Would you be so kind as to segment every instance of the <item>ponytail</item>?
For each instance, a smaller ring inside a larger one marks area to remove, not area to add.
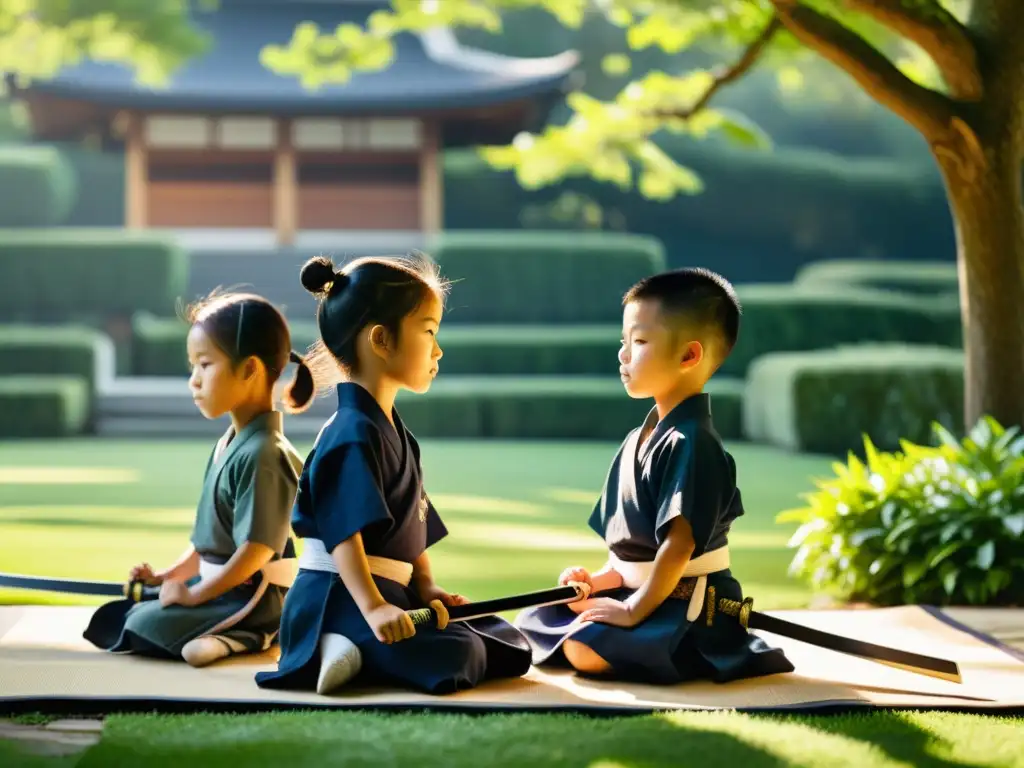
[[[289,361],[296,364],[297,368],[293,379],[284,392],[282,400],[284,405],[289,412],[294,413],[302,412],[308,408],[315,391],[313,375],[304,358],[294,351],[289,352]]]

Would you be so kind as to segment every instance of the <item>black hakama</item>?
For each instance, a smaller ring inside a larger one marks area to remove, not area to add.
[[[614,459],[601,496],[589,520],[590,528],[604,539],[612,556],[627,563],[648,563],[653,561],[673,519],[683,515],[692,528],[695,546],[691,560],[726,546],[730,525],[744,513],[733,460],[712,425],[709,396],[703,393],[683,401],[659,423],[653,409],[644,425],[628,434]],[[589,647],[610,665],[612,677],[665,685],[702,677],[719,682],[792,671],[794,667],[785,655],[745,629],[734,618],[720,615],[708,625],[706,609],[691,621],[687,616],[691,600],[671,596],[641,623],[629,629],[596,622],[579,623],[577,614],[565,605],[539,607],[522,612],[515,622],[532,644],[534,664],[568,664],[561,645],[570,638]],[[742,588],[728,568],[706,576],[706,587],[714,589],[714,597],[742,601]],[[636,591],[625,587],[598,595],[624,601]],[[638,444],[642,434],[657,423],[642,449]]]
[[[338,385],[338,410],[320,435],[301,476],[292,519],[293,530],[300,538],[320,540],[327,553],[360,531],[366,555],[410,564],[448,532],[423,489],[418,444],[394,410],[392,426],[374,398],[356,383]],[[257,684],[263,688],[315,689],[320,661],[319,645],[322,633],[342,634],[355,644],[363,656],[361,670],[355,682],[389,683],[432,694],[444,694],[475,686],[487,679],[522,676],[529,670],[531,657],[528,641],[509,623],[498,616],[451,624],[443,630],[419,626],[414,637],[389,645],[378,641],[337,573],[301,568],[284,606],[280,634],[281,657],[276,671],[257,674]],[[374,580],[386,601],[406,610],[425,606],[412,587],[375,573]]]

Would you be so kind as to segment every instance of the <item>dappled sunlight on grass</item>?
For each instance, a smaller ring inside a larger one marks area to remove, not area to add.
[[[449,441],[423,441],[423,457],[428,490],[451,534],[430,552],[435,573],[445,586],[478,600],[554,586],[561,569],[573,564],[596,570],[605,562],[604,547],[586,525],[615,447],[609,444],[516,443]],[[101,441],[0,444],[0,471],[12,473],[45,466],[58,475],[63,467],[81,468],[82,456],[87,454],[91,472],[132,473],[137,482],[80,486],[57,483],[4,486],[0,515],[0,571],[72,578],[122,580],[134,564],[144,560],[159,569],[173,562],[186,547],[210,445],[203,441]],[[793,553],[785,547],[791,528],[773,523],[776,512],[797,502],[797,495],[811,487],[805,476],[828,472],[829,461],[752,446],[734,446],[747,513],[736,522],[732,533],[733,569],[760,607],[792,607],[806,601],[810,592],[785,574]],[[91,598],[8,591],[0,592],[0,602],[28,598],[88,603]]]
[[[494,513],[533,517],[543,517],[552,513],[549,507],[526,501],[496,497],[467,495],[446,493],[430,493],[430,499],[443,518],[446,512],[465,513],[480,513],[485,514]]]
[[[481,547],[500,549],[510,548],[528,550],[581,551],[605,551],[603,541],[589,529],[571,530],[539,526],[491,524],[461,521],[458,528],[452,531],[450,535],[454,541],[471,543]]]
[[[0,485],[112,485],[134,483],[140,482],[141,476],[137,470],[124,468],[84,467],[72,467],[6,466],[0,468]]]
[[[560,503],[587,506],[592,508],[596,504],[600,497],[600,489],[594,490],[587,490],[568,488],[545,488],[538,493],[543,497]]]
[[[161,529],[150,531],[135,529],[120,531],[109,528],[76,526],[70,529],[43,524],[10,524],[0,521],[0,535],[4,543],[0,556],[0,571],[53,576],[63,578],[104,579],[125,579],[131,567],[141,561],[149,561],[156,569],[172,563],[189,545],[189,527],[172,532]]]
[[[77,521],[91,525],[117,527],[130,524],[134,521],[146,523],[175,523],[191,526],[195,512],[195,507],[165,507],[69,505],[20,505],[16,506],[0,506],[0,521],[29,523],[40,520],[58,520]]]

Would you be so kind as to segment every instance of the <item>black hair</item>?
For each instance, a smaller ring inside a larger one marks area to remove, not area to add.
[[[357,342],[359,331],[369,325],[382,325],[398,341],[402,319],[415,311],[429,295],[435,295],[442,303],[449,284],[441,278],[436,264],[423,253],[415,252],[405,257],[366,257],[353,260],[337,270],[331,259],[320,255],[311,259],[302,268],[300,278],[302,285],[319,300],[317,319],[321,339],[309,350],[308,361],[322,387],[336,382],[341,372],[351,375],[358,371]]]
[[[741,312],[741,306],[733,286],[722,276],[710,270],[702,268],[684,268],[660,273],[643,279],[630,288],[624,296],[623,305],[640,300],[649,299],[658,301],[663,312],[693,326],[698,331],[713,333],[721,347],[716,356],[720,362],[730,354],[738,338]]]
[[[263,297],[249,293],[215,293],[185,308],[184,319],[192,326],[200,326],[212,342],[237,366],[251,356],[258,358],[266,368],[268,381],[272,386],[277,382],[289,361],[297,365],[295,376],[283,394],[285,409],[294,413],[304,411],[308,406],[314,393],[314,382],[311,370],[302,356],[292,350],[290,330],[282,313]]]

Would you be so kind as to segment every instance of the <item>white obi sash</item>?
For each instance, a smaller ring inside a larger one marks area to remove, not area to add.
[[[308,538],[303,540],[303,550],[298,561],[298,566],[303,569],[338,574],[337,566],[331,555],[326,549],[323,540]],[[408,586],[411,581],[413,570],[413,564],[406,562],[380,556],[366,555],[371,574],[397,582],[404,586]]]
[[[263,577],[249,601],[243,607],[208,630],[202,635],[213,635],[228,629],[236,625],[249,615],[262,598],[270,585],[287,588],[291,587],[297,574],[299,566],[296,558],[283,558],[266,564],[260,571]],[[207,581],[219,574],[225,569],[227,563],[213,563],[200,558],[199,565],[199,576],[201,581]]]
[[[691,622],[696,620],[703,609],[706,591],[707,575],[726,570],[730,567],[729,547],[725,546],[705,553],[699,557],[689,560],[683,572],[682,578],[697,577],[697,582],[687,610],[687,620]],[[654,565],[653,561],[635,562],[622,561],[609,551],[609,565],[622,576],[624,588],[639,589],[650,577]]]

